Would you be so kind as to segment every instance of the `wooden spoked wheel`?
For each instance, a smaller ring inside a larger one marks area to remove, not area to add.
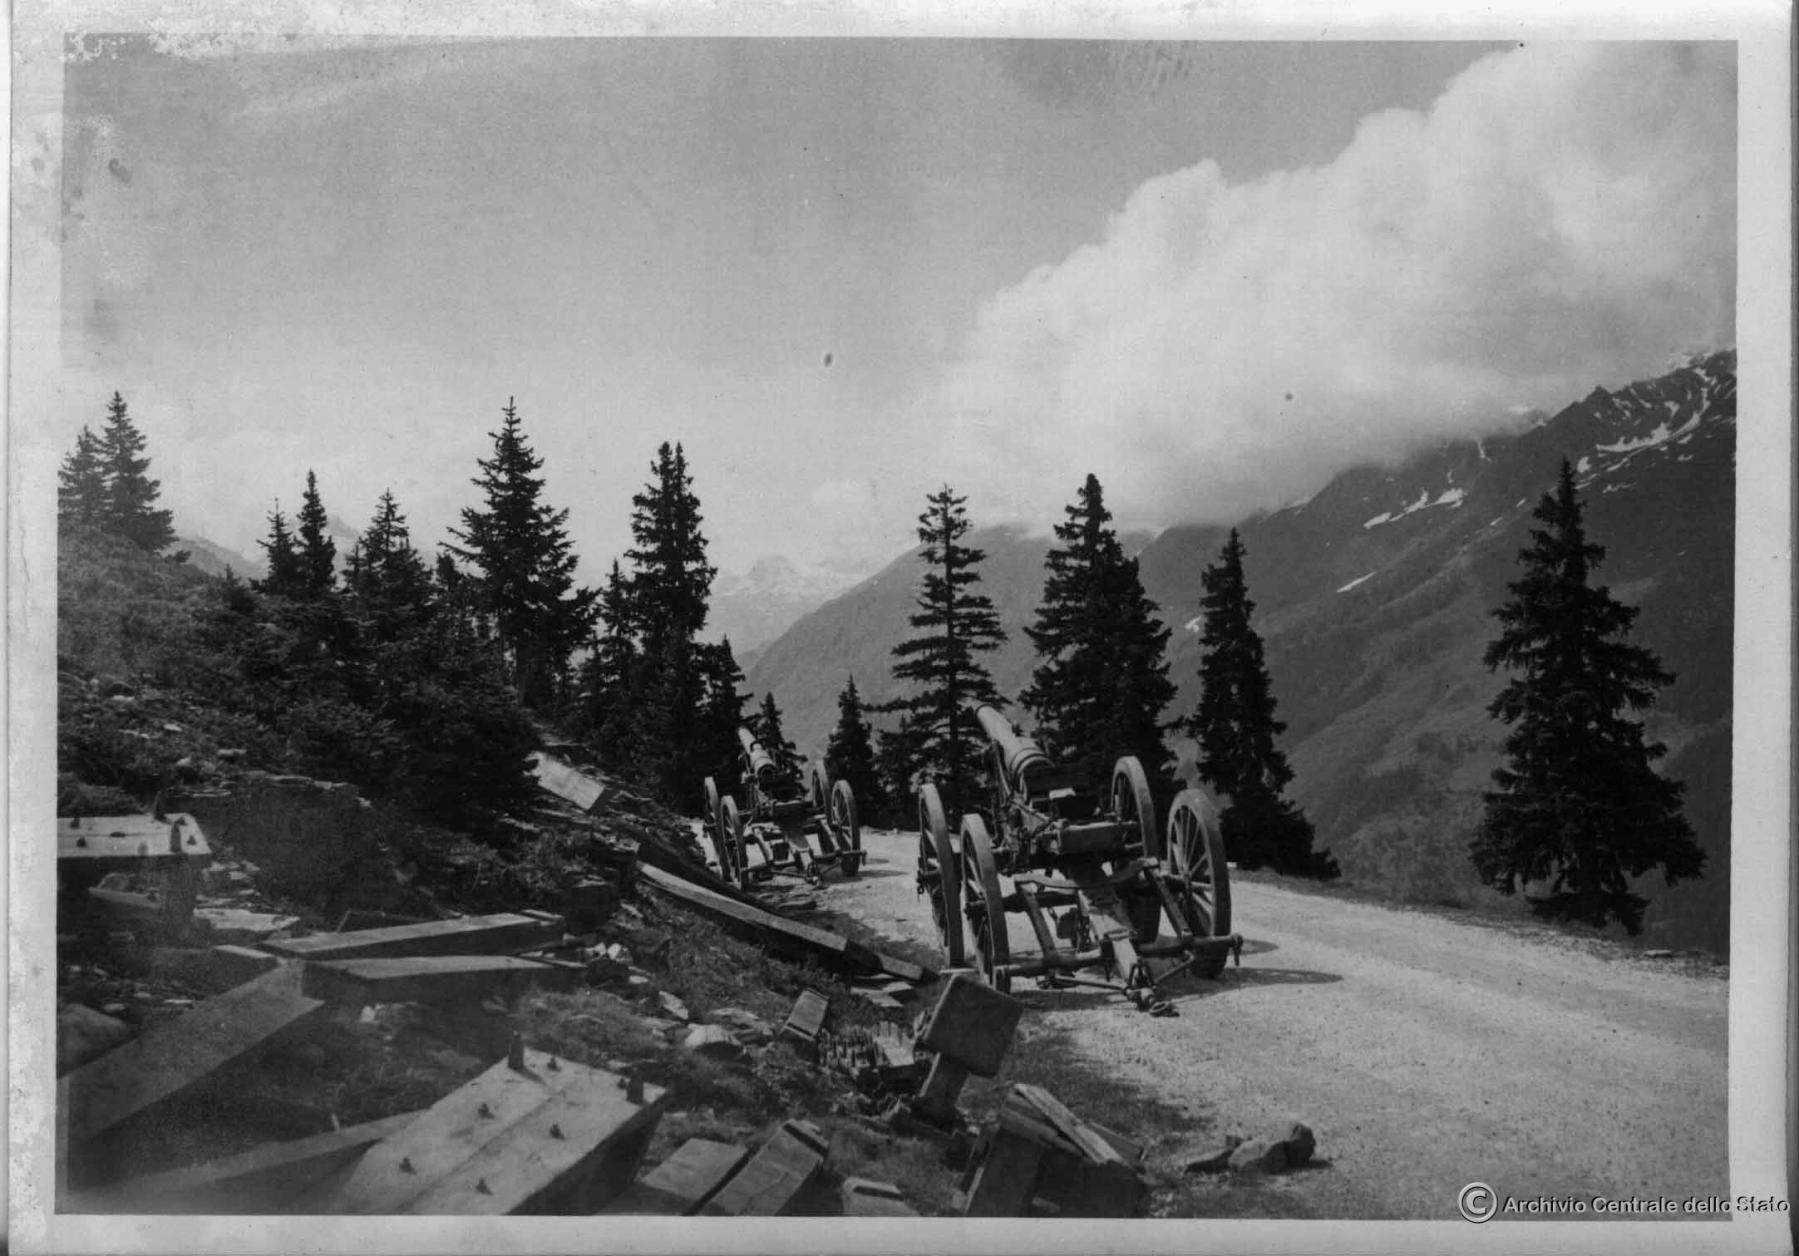
[[[1201,939],[1228,935],[1231,927],[1231,900],[1227,866],[1218,812],[1211,798],[1199,789],[1187,789],[1177,796],[1171,809],[1167,832],[1170,868],[1164,881],[1184,914],[1189,931]],[[1204,976],[1217,976],[1224,966],[1223,951],[1194,966]]]
[[[1140,846],[1138,853],[1149,858],[1162,859],[1162,841],[1156,825],[1154,801],[1144,769],[1136,755],[1126,755],[1117,760],[1112,780],[1113,811],[1119,821],[1135,825],[1136,831],[1132,836],[1132,844]]]
[[[833,784],[830,792],[829,819],[834,839],[846,851],[851,853],[843,860],[841,865],[846,876],[856,876],[860,869],[862,843],[856,805],[851,786],[847,780],[839,780]]]
[[[964,960],[963,932],[958,907],[961,898],[959,872],[939,791],[934,784],[926,784],[918,791],[919,843],[918,888],[927,897],[948,967],[962,966]]]
[[[1132,825],[1134,830],[1127,839],[1128,858],[1111,862],[1116,866],[1138,856],[1161,859],[1163,844],[1155,823],[1154,803],[1145,772],[1137,756],[1124,756],[1117,761],[1112,778],[1113,813],[1119,821]],[[1154,941],[1158,937],[1162,914],[1162,902],[1147,874],[1119,887],[1119,893],[1132,927],[1134,940],[1140,944]]]
[[[808,777],[808,800],[810,809],[813,814],[824,814],[827,809],[830,792],[828,777],[822,765],[815,764],[811,767]]]
[[[963,818],[961,832],[961,873],[964,913],[973,941],[980,969],[994,988],[1002,993],[1009,992],[1010,976],[1001,969],[1009,962],[1008,936],[996,862],[985,822],[980,815],[971,814]]]
[[[715,779],[708,775],[704,780],[704,810],[702,818],[702,828],[711,841],[720,866],[720,872],[726,879],[730,879],[729,870],[723,848],[723,839],[721,819],[721,798]]]
[[[725,872],[727,880],[741,886],[747,884],[747,854],[744,848],[744,825],[735,799],[728,796],[722,799],[719,822],[721,859],[728,858],[731,866]]]

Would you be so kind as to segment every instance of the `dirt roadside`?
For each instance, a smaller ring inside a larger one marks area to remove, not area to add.
[[[1164,987],[1180,1015],[1150,1018],[1102,992],[1019,990],[1028,1014],[1094,1069],[1226,1129],[1252,1134],[1294,1119],[1313,1127],[1326,1169],[1279,1179],[1299,1215],[1351,1218],[1454,1218],[1458,1191],[1472,1181],[1488,1183],[1500,1199],[1727,1196],[1726,980],[1678,971],[1635,957],[1604,958],[1584,948],[1422,913],[1343,901],[1245,882],[1235,886],[1235,927],[1247,940],[1242,964],[1217,981],[1181,977]],[[824,883],[820,902],[890,936],[932,943],[930,918],[914,887],[915,834],[864,832],[871,859],[862,878]],[[1010,919],[1013,953],[1035,948],[1022,918]],[[1207,1151],[1216,1134],[1196,1137],[1191,1153]]]

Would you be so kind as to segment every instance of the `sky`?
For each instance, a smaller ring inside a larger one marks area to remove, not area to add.
[[[61,437],[101,423],[114,389],[130,402],[179,528],[250,554],[277,502],[291,514],[311,468],[330,512],[360,527],[389,489],[427,547],[480,498],[471,480],[512,397],[591,583],[629,544],[630,505],[662,440],[684,443],[715,563],[739,571],[764,554],[868,568],[906,549],[926,494],[946,483],[967,497],[972,521],[1048,528],[1092,470],[1125,527],[1229,521],[1306,498],[1347,466],[1523,422],[1522,415],[1660,371],[1673,355],[1735,343],[1736,71],[1732,44],[1162,43],[865,39],[576,39],[252,45],[129,37],[87,41],[69,61],[64,87]]]

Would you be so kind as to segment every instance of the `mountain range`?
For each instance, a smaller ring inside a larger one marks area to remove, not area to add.
[[[1705,879],[1666,890],[1653,875],[1638,890],[1652,899],[1644,934],[1652,944],[1726,950],[1728,917],[1735,458],[1735,351],[1692,357],[1661,377],[1591,394],[1512,433],[1443,443],[1396,465],[1347,470],[1306,502],[1239,521],[1246,571],[1296,778],[1290,790],[1352,882],[1413,901],[1489,905],[1501,900],[1476,883],[1465,855],[1505,730],[1486,711],[1504,680],[1480,661],[1533,523],[1531,512],[1566,456],[1577,469],[1590,537],[1608,550],[1594,578],[1641,611],[1632,639],[1653,649],[1677,678],[1647,715],[1648,730],[1670,748],[1660,770],[1687,783],[1686,812],[1710,857]],[[920,565],[908,552],[859,585],[812,611],[757,653],[747,672],[751,689],[776,695],[788,733],[805,750],[817,752],[835,722],[837,695],[850,675],[871,703],[894,695],[890,649],[905,637]],[[1187,717],[1198,700],[1200,573],[1216,558],[1229,527],[1192,524],[1126,540],[1139,559],[1145,587],[1173,632],[1168,657],[1180,691],[1169,718]],[[1010,527],[985,527],[968,538],[986,552],[981,587],[993,600],[1009,640],[989,661],[1000,692],[1015,696],[1036,664],[1023,632],[1041,595],[1048,538]],[[1184,769],[1191,766],[1192,744],[1174,741]]]

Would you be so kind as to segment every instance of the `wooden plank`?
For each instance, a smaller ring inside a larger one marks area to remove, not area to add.
[[[302,986],[304,994],[332,1002],[358,1006],[383,1003],[436,1002],[516,995],[533,987],[567,989],[581,983],[583,970],[579,965],[557,964],[511,956],[454,956],[379,957],[375,958],[307,963]]]
[[[783,1033],[799,1037],[809,1042],[815,1042],[821,1030],[829,1007],[825,996],[814,990],[806,989],[799,996],[783,1028]]]
[[[793,1216],[822,1174],[829,1143],[816,1127],[805,1121],[785,1121],[765,1145],[701,1210],[705,1216]]]
[[[619,1075],[526,1049],[521,1070],[503,1060],[420,1115],[406,1129],[372,1147],[341,1190],[340,1208],[357,1214],[498,1214],[570,1210],[595,1211],[628,1184],[668,1097],[664,1088],[645,1085],[637,1102]]]
[[[1080,1149],[1057,1130],[1037,1108],[1013,1091],[1009,1091],[1002,1105],[1001,1114],[1004,1119],[1017,1122],[1021,1128],[1027,1128],[1050,1143],[1063,1148],[1072,1154],[1079,1154]],[[1106,1140],[1128,1166],[1141,1166],[1146,1153],[1142,1144],[1098,1122],[1084,1121],[1085,1125]]]
[[[168,1098],[295,1022],[325,1006],[321,1001],[301,994],[299,965],[289,964],[201,1003],[183,1015],[166,1022],[68,1075],[70,1100],[69,1147],[78,1148],[130,1116]]]
[[[525,949],[562,936],[562,918],[542,913],[504,913],[345,933],[319,934],[304,938],[263,942],[262,948],[287,958],[321,961],[404,956],[494,954]]]
[[[409,1112],[292,1141],[268,1144],[237,1156],[136,1178],[105,1189],[75,1196],[60,1211],[82,1213],[195,1213],[244,1214],[274,1211],[341,1166],[346,1165],[372,1145],[404,1129],[419,1113]]]
[[[96,871],[129,871],[147,861],[153,865],[180,863],[191,858],[203,864],[212,860],[212,852],[198,821],[186,813],[169,813],[162,821],[147,815],[64,817],[57,820],[57,857],[60,864],[91,866]],[[177,850],[171,848],[171,827],[179,827],[176,836]]]
[[[1025,1083],[1017,1083],[1014,1092],[1037,1108],[1056,1128],[1073,1142],[1087,1158],[1099,1164],[1123,1163],[1123,1159],[1113,1147],[1060,1102],[1042,1088]]]
[[[691,1215],[707,1204],[750,1156],[749,1149],[738,1145],[693,1137],[686,1142],[664,1162],[630,1187],[603,1210],[607,1214]]]
[[[584,812],[591,812],[598,804],[606,791],[604,786],[566,762],[548,754],[539,752],[533,755],[533,768],[538,784],[547,791],[571,803]]]
[[[738,902],[646,863],[639,868],[643,876],[664,891],[721,919],[747,927],[765,936],[802,946],[837,967],[879,970],[872,953],[840,935],[783,918],[761,908]]]
[[[936,980],[939,975],[937,971],[924,965],[879,952],[874,952],[878,963],[878,970],[896,978],[916,985]]]

